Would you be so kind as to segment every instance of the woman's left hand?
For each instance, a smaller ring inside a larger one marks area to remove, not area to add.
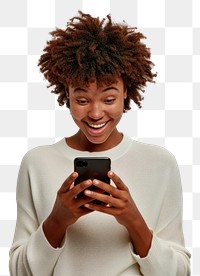
[[[94,199],[96,199],[106,204],[93,204],[92,202],[85,205],[87,208],[112,215],[114,216],[119,223],[123,225],[128,229],[131,227],[134,222],[134,218],[137,219],[138,215],[140,216],[139,212],[134,201],[133,200],[127,187],[120,178],[114,172],[110,171],[108,173],[109,178],[113,181],[116,187],[107,184],[98,180],[93,180],[93,185],[102,190],[108,193],[109,195],[85,189],[85,195]]]
[[[85,189],[85,194],[89,197],[101,201],[106,204],[98,205],[91,202],[83,205],[89,209],[101,212],[112,215],[116,218],[116,220],[128,230],[135,252],[135,253],[141,257],[145,257],[148,253],[151,246],[152,237],[152,233],[148,227],[145,221],[132,198],[128,188],[118,176],[113,172],[111,171],[107,174],[117,187],[114,187],[98,180],[93,180],[93,185],[106,192],[111,195],[109,195]]]

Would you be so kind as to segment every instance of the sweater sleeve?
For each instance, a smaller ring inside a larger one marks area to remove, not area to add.
[[[17,187],[17,219],[15,233],[13,243],[10,250],[10,258],[9,267],[11,276],[25,276],[36,275],[47,276],[53,275],[54,267],[62,251],[63,248],[55,249],[50,245],[46,239],[42,229],[42,224],[39,224],[35,210],[31,190],[31,182],[29,172],[28,164],[26,156],[25,156],[22,162],[19,172]],[[45,270],[43,269],[45,266]]]
[[[146,257],[142,258],[134,253],[134,248],[130,242],[130,249],[133,256],[137,263],[139,264],[141,273],[145,276],[149,275],[158,276],[190,276],[190,253],[185,249],[182,225],[182,191],[179,170],[175,158],[169,154],[168,159],[168,163],[163,174],[163,178],[164,188],[163,197],[157,224],[153,230],[153,237],[151,247]],[[155,200],[160,195],[156,194],[155,196]]]

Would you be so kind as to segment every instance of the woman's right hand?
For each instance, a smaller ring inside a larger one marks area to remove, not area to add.
[[[51,213],[48,217],[43,224],[43,230],[46,237],[50,244],[54,247],[59,247],[64,237],[67,227],[73,224],[82,216],[92,212],[92,211],[84,207],[83,205],[91,201],[92,199],[86,196],[78,198],[77,197],[78,194],[83,191],[87,188],[92,185],[92,180],[87,180],[75,186],[74,185],[74,180],[78,177],[78,173],[73,172],[65,181],[60,188],[57,193],[56,201],[55,202]]]

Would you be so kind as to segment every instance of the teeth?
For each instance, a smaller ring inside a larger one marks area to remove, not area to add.
[[[89,126],[96,129],[100,128],[106,125],[106,123],[104,123],[96,125],[90,124],[88,123]]]

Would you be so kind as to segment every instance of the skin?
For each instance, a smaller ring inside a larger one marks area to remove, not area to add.
[[[118,175],[109,170],[108,176],[116,186],[108,185],[98,180],[87,180],[75,186],[73,184],[78,175],[75,171],[66,179],[57,193],[57,197],[51,213],[43,224],[43,229],[46,237],[51,245],[56,248],[60,246],[65,235],[67,228],[74,223],[81,217],[95,211],[114,216],[118,223],[122,225],[127,229],[135,251],[141,257],[146,257],[151,246],[152,234],[132,198],[128,188]],[[109,86],[98,87],[96,83],[92,83],[87,87],[69,87],[68,97],[70,102],[70,109],[72,118],[79,128],[79,131],[73,136],[66,138],[66,143],[71,147],[83,151],[103,151],[114,147],[122,141],[122,134],[117,130],[117,126],[122,116],[123,112],[124,100],[127,96],[122,79],[118,78],[115,83]],[[112,196],[88,190],[91,185],[94,185]],[[95,199],[99,200],[105,203],[104,205],[96,205],[91,202]],[[84,191],[85,196],[81,198],[75,198],[81,191]]]
[[[119,144],[122,139],[122,134],[118,132],[116,127],[122,117],[124,104],[124,100],[127,96],[126,90],[124,89],[124,85],[121,79],[109,86],[105,86],[98,88],[96,83],[91,83],[89,87],[69,87],[69,92],[68,96],[70,104],[70,110],[72,118],[79,128],[79,131],[74,136],[67,138],[67,144],[73,148],[80,150],[95,151],[103,151],[111,148]],[[106,123],[105,127],[101,129],[96,130],[91,127],[87,124],[98,125],[103,123]]]

